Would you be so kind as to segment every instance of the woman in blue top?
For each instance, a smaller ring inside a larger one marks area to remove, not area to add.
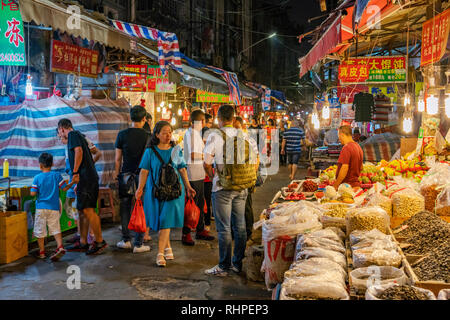
[[[170,243],[170,228],[182,228],[184,224],[185,188],[189,198],[194,198],[195,192],[189,182],[187,174],[186,165],[181,148],[172,141],[172,127],[167,121],[159,121],[155,126],[150,142],[150,146],[146,150],[141,161],[140,168],[139,184],[136,194],[136,200],[141,199],[145,186],[145,191],[143,203],[147,226],[155,231],[159,231],[159,245],[156,261],[157,265],[163,267],[166,265],[166,260],[173,260],[173,255]],[[171,158],[173,167],[177,170],[178,177],[181,178],[184,184],[184,189],[182,183],[182,193],[179,198],[169,201],[160,201],[153,196],[153,184],[158,182],[160,170],[162,165],[154,151],[150,148],[152,145],[166,164]],[[149,177],[150,172],[153,174]]]

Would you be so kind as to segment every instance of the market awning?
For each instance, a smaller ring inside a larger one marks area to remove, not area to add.
[[[311,50],[309,51],[307,55],[299,59],[300,67],[300,71],[299,78],[303,77],[313,66],[333,49],[341,42],[341,15],[339,14],[335,20],[325,32],[322,37],[318,40]]]
[[[131,38],[124,34],[117,31],[112,27],[107,24],[88,16],[88,12],[82,11],[80,16],[81,24],[81,28],[69,28],[67,23],[72,15],[66,11],[68,6],[54,3],[48,0],[19,0],[20,11],[24,22],[30,22],[34,21],[37,25],[42,25],[67,32],[72,35],[101,43],[108,46],[118,48],[129,51]]]

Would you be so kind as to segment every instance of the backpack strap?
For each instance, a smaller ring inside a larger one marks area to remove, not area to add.
[[[225,166],[226,163],[226,144],[227,136],[224,130],[220,129],[221,134],[224,141],[223,148],[223,160]]]

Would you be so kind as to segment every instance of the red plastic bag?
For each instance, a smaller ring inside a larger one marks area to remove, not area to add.
[[[186,204],[184,212],[185,226],[191,229],[195,229],[197,226],[199,220],[200,214],[200,210],[196,205],[193,199],[189,199]]]
[[[146,231],[146,223],[144,211],[142,202],[141,200],[137,200],[134,207],[128,226],[128,229],[134,231],[138,233],[145,233]]]

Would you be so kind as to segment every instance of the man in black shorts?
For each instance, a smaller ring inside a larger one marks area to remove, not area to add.
[[[84,251],[88,255],[102,253],[107,246],[107,244],[103,239],[102,235],[100,217],[95,213],[99,191],[98,177],[92,156],[85,138],[79,131],[73,129],[70,119],[61,119],[58,123],[58,131],[61,136],[68,140],[67,148],[70,166],[73,173],[73,181],[78,184],[76,189],[77,201],[77,207],[78,211],[83,213],[84,217],[89,221],[89,224],[85,223],[84,219],[80,216],[80,241],[75,242],[73,246],[67,247],[67,251]],[[95,240],[90,247],[87,243],[87,237],[89,225],[94,232]]]

